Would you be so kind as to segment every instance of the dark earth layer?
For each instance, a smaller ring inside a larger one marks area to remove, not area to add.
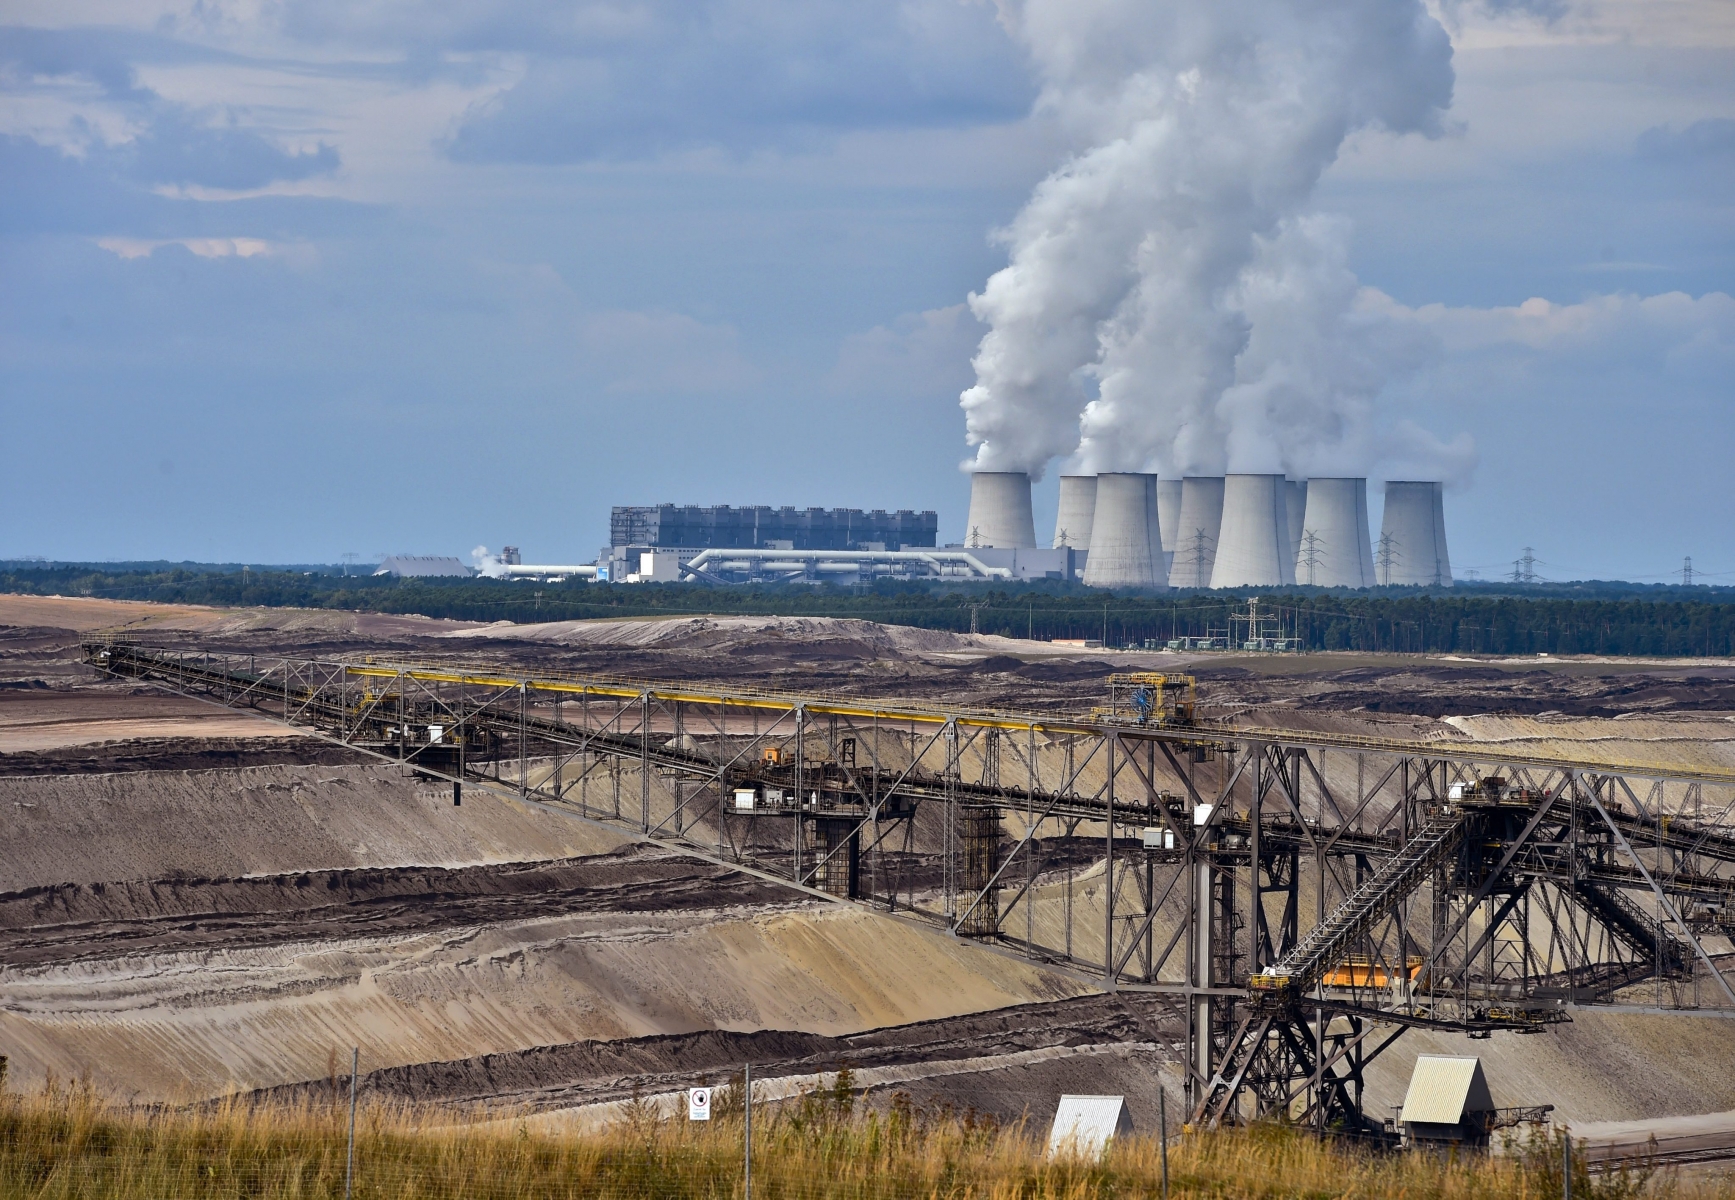
[[[789,1031],[736,1032],[715,1030],[602,1042],[582,1042],[465,1059],[390,1068],[363,1074],[358,1082],[377,1098],[546,1110],[677,1090],[706,1077],[720,1083],[739,1074],[742,1062],[752,1062],[755,1079],[911,1064],[934,1064],[1045,1048],[1171,1042],[1182,1035],[1176,1016],[1165,1004],[1146,996],[1122,994],[1026,1005],[836,1037]],[[253,1093],[260,1099],[318,1099],[331,1094],[332,1080],[317,1080]],[[341,1089],[347,1099],[347,1078]]]
[[[705,910],[728,906],[784,907],[805,901],[787,888],[750,875],[656,850],[629,847],[612,854],[575,859],[453,868],[423,867],[330,870],[247,878],[193,878],[49,886],[0,894],[0,964],[24,967],[155,952],[398,935],[574,913]]]

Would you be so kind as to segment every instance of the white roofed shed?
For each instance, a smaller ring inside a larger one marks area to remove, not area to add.
[[[1409,1137],[1417,1141],[1478,1141],[1485,1140],[1495,1109],[1479,1057],[1422,1055],[1418,1057],[1401,1110],[1401,1120]]]

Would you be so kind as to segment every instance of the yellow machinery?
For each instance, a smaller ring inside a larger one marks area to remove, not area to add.
[[[1148,672],[1135,672],[1109,675],[1110,705],[1105,715],[1114,720],[1133,719],[1137,724],[1190,725],[1194,721],[1196,702],[1196,681],[1194,676]]]

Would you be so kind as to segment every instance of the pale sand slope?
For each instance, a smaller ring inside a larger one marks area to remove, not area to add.
[[[66,629],[81,633],[114,632],[147,639],[152,629],[221,634],[265,630],[347,633],[365,636],[431,635],[472,628],[475,623],[406,615],[315,609],[250,607],[220,607],[74,597],[0,594],[0,625]]]
[[[1078,994],[1082,987],[1013,959],[856,908],[804,907],[778,911],[577,915],[416,936],[84,962],[37,970],[0,969],[0,1035],[18,1082],[28,1086],[46,1073],[85,1075],[104,1088],[141,1098],[193,1097],[325,1076],[332,1055],[359,1044],[366,1069],[573,1041],[700,1030],[782,1028],[836,1034]]]
[[[208,877],[369,866],[426,865],[454,866],[554,858],[604,852],[624,843],[622,837],[599,827],[474,788],[466,789],[463,806],[453,807],[450,785],[418,783],[396,765],[372,766],[266,766],[239,769],[25,777],[0,780],[0,892],[60,883],[164,878],[177,871]]]
[[[1735,770],[1735,715],[1685,713],[1677,715],[1653,715],[1594,718],[1538,716],[1534,717],[1482,715],[1444,718],[1445,722],[1477,741],[1505,750],[1553,758],[1572,758],[1592,763],[1642,770],[1645,766],[1680,769]]]
[[[254,715],[211,708],[208,713],[186,713],[158,717],[82,718],[67,720],[7,720],[20,705],[0,709],[0,755],[64,749],[137,739],[295,739],[306,736],[300,731]],[[0,761],[0,773],[6,768]]]

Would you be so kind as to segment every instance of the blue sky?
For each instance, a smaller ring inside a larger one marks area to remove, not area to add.
[[[458,553],[513,542],[532,560],[587,560],[605,540],[609,504],[671,502],[937,508],[944,536],[961,536],[968,496],[960,394],[982,329],[964,303],[1007,259],[992,239],[1067,152],[1065,135],[1037,103],[1038,75],[991,5],[957,0],[419,3],[408,0],[12,0],[0,32],[0,404],[7,453],[0,477],[0,555],[334,562],[344,552]],[[1735,581],[1735,103],[1735,8],[1719,0],[1565,0],[1537,7],[1451,5],[1437,12],[1453,38],[1453,101],[1437,136],[1354,133],[1313,194],[1312,210],[1341,216],[1365,303],[1429,336],[1435,352],[1378,397],[1384,416],[1473,441],[1475,466],[1447,496],[1454,565],[1492,575],[1531,545],[1549,577],[1664,577],[1687,555],[1720,582]],[[1039,528],[1053,509],[1053,476],[1039,488]]]

